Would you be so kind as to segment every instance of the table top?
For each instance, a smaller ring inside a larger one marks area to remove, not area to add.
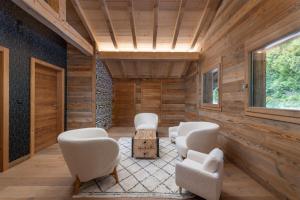
[[[141,130],[137,130],[137,132],[135,134],[134,139],[156,139],[156,130],[154,129],[139,129]]]

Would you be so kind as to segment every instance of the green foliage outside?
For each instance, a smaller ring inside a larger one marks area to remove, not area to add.
[[[283,43],[270,49],[266,53],[266,65],[267,63],[266,72],[266,107],[271,108],[275,108],[296,109],[300,110],[300,37],[299,37]]]
[[[219,91],[218,87],[214,89],[213,90],[213,104],[218,104],[219,102]]]

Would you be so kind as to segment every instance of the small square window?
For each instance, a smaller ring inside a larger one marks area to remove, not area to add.
[[[220,98],[220,76],[221,78],[220,64],[213,66],[209,70],[202,73],[202,102],[201,107],[203,108],[217,110],[221,111]]]
[[[219,72],[218,68],[217,68],[207,72],[203,75],[203,103],[214,104],[218,104],[219,102],[219,83],[218,85],[219,79]]]

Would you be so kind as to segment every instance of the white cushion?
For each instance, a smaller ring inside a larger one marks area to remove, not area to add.
[[[186,166],[190,168],[195,170],[196,171],[197,171],[203,167],[201,164],[201,163],[188,159],[184,159],[181,163],[181,164]]]
[[[213,173],[217,171],[219,166],[219,163],[223,161],[223,153],[220,149],[216,148],[212,150],[205,159],[203,163],[203,170]]]
[[[147,129],[156,129],[156,126],[151,124],[141,124],[137,126],[136,129],[136,130]]]

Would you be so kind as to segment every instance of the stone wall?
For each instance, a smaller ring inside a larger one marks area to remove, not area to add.
[[[106,129],[111,127],[112,123],[112,79],[107,69],[103,64],[100,59],[97,59],[96,62],[96,126],[99,127],[104,128]]]

